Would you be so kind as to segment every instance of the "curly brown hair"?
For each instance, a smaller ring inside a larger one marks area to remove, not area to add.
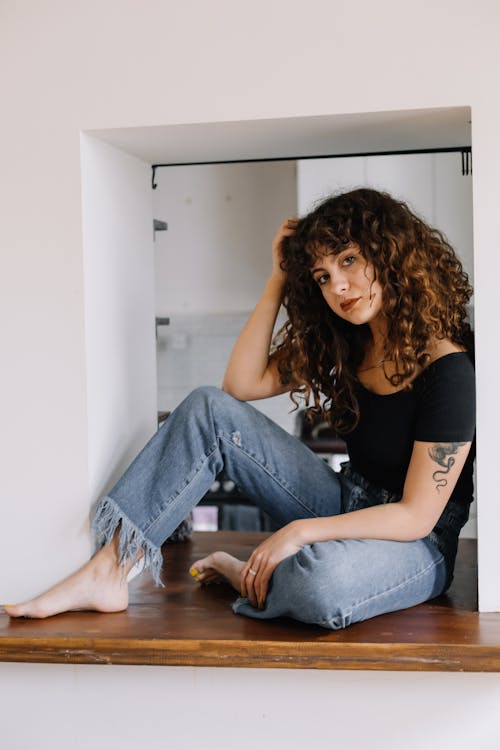
[[[310,271],[316,260],[323,255],[340,253],[351,243],[356,244],[367,262],[373,265],[375,277],[382,286],[382,310],[387,326],[386,356],[396,362],[396,372],[387,378],[395,386],[411,387],[410,382],[417,366],[424,367],[430,358],[427,349],[430,338],[448,339],[471,351],[472,333],[467,318],[467,304],[473,294],[468,277],[454,251],[441,232],[429,226],[411,211],[405,203],[377,190],[363,188],[328,198],[298,222],[294,235],[283,239],[281,266],[287,276],[283,303],[289,318],[274,339],[273,357],[277,363],[281,382],[291,386],[291,397],[297,409],[299,397],[314,404],[309,409],[309,415],[323,416],[340,433],[350,432],[359,421],[359,410],[355,392],[356,374],[371,336],[368,324],[354,325],[336,315],[326,304],[319,287],[312,278]]]

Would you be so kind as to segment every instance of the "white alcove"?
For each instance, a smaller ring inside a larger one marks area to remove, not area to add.
[[[466,108],[431,110],[160,127],[150,127],[91,131],[81,137],[85,195],[93,195],[92,179],[107,180],[105,174],[90,176],[85,164],[91,151],[95,160],[118,164],[121,158],[142,197],[138,203],[121,201],[121,231],[130,238],[127,228],[129,222],[142,223],[141,255],[146,273],[131,287],[123,286],[119,295],[125,316],[116,315],[111,329],[87,313],[87,343],[89,377],[89,413],[94,416],[91,426],[96,436],[90,464],[94,467],[94,499],[113,483],[133,455],[153,431],[157,409],[170,409],[195,385],[218,381],[231,344],[265,280],[270,242],[282,216],[306,211],[323,193],[364,184],[380,187],[408,201],[419,214],[443,230],[455,246],[472,278],[472,179],[461,175],[459,153],[325,158],[330,155],[460,147],[470,144],[470,110]],[[114,376],[101,377],[103,363],[112,358],[112,366],[106,372],[118,374],[117,367],[133,358],[134,378],[127,397],[125,382],[122,409],[118,408]],[[158,340],[158,403],[154,400],[157,374],[152,335],[155,316],[187,316],[178,330],[161,331]],[[294,430],[287,396],[258,405],[287,429]],[[162,348],[173,350],[178,367],[170,370],[169,403],[163,391]],[[204,357],[200,362],[200,350],[189,349],[190,338],[200,332],[201,320],[205,328]],[[155,237],[145,226],[154,216],[169,223],[169,230]],[[113,262],[123,267],[128,252],[137,254],[137,244],[121,245],[121,258],[108,263],[108,273],[113,274]],[[95,276],[87,278],[87,305],[96,309]],[[153,164],[187,165],[155,170],[156,191],[151,191],[149,166]],[[132,319],[132,333],[141,340],[142,355],[138,360],[129,332]],[[228,235],[241,236],[241,244],[227,255]],[[464,533],[470,537],[476,534],[475,507]],[[116,357],[116,340],[130,344],[120,362]],[[85,241],[85,258],[95,257],[98,243]],[[256,163],[216,166],[212,163],[242,160],[262,160]],[[138,414],[123,425],[122,414],[130,414],[126,402]],[[266,218],[256,232],[253,218],[257,213]],[[84,210],[84,227],[90,227],[95,219]],[[117,429],[123,441],[118,451],[113,435]],[[218,331],[206,317],[219,316]],[[108,197],[114,193],[114,175],[109,181]],[[137,394],[146,390],[149,395],[142,404]],[[106,305],[107,289],[101,288],[101,302]],[[119,219],[108,216],[109,228]],[[219,338],[219,349],[209,349]],[[136,328],[138,311],[142,327]],[[98,251],[99,263],[106,257]]]

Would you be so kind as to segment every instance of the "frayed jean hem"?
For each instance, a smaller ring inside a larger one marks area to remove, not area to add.
[[[163,560],[161,548],[154,545],[147,539],[144,534],[124,513],[117,503],[110,496],[105,496],[99,501],[92,523],[92,527],[100,547],[108,544],[113,538],[117,530],[119,535],[118,546],[119,565],[123,565],[128,561],[136,562],[139,551],[142,551],[142,560],[145,568],[149,568],[153,579],[157,585],[162,586],[161,575]]]

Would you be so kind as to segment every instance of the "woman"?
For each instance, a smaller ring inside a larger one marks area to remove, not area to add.
[[[459,531],[467,519],[472,490],[474,419],[474,375],[470,355],[471,332],[465,312],[472,291],[456,255],[440,233],[426,225],[402,203],[374,190],[362,189],[327,199],[304,219],[285,221],[273,242],[273,270],[259,302],[240,335],[232,353],[221,389],[198,388],[178,407],[99,506],[93,523],[105,545],[82,569],[35,600],[6,608],[12,616],[44,617],[64,610],[93,609],[109,613],[128,606],[126,574],[140,556],[160,583],[161,545],[204,494],[223,467],[242,489],[280,524],[280,529],[259,545],[245,562],[219,551],[194,564],[190,574],[204,584],[224,576],[242,596],[232,605],[235,612],[257,618],[284,616],[334,629],[380,614],[414,605],[443,593],[451,584]],[[338,475],[307,448],[245,402],[289,391],[294,402],[303,398],[345,437],[351,460]],[[273,328],[282,302],[289,315],[271,352]]]

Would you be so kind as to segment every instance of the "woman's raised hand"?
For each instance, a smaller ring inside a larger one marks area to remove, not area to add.
[[[285,280],[285,273],[280,266],[283,259],[282,248],[283,239],[293,235],[299,220],[296,218],[290,217],[282,223],[272,243],[273,271],[273,275],[283,281]]]

